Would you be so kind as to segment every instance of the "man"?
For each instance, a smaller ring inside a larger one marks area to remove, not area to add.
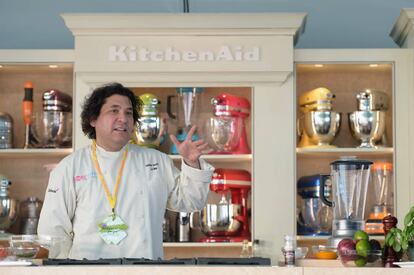
[[[175,167],[171,159],[165,154],[152,149],[143,148],[129,143],[130,138],[139,117],[138,110],[141,104],[130,90],[117,83],[113,83],[96,89],[84,103],[81,118],[83,131],[92,141],[92,145],[78,150],[62,160],[51,173],[39,222],[38,233],[57,237],[62,240],[59,251],[50,251],[50,257],[81,259],[115,258],[120,257],[146,258],[155,259],[163,256],[162,241],[162,222],[166,208],[178,211],[190,212],[201,209],[205,204],[214,167],[199,159],[200,155],[207,152],[209,146],[201,140],[192,142],[191,138],[195,131],[195,126],[189,131],[187,139],[181,143],[173,136],[169,136],[182,157],[181,174]]]

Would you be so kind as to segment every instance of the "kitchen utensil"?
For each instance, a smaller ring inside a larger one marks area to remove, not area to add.
[[[344,238],[353,238],[355,232],[359,230],[364,230],[365,226],[365,213],[368,187],[370,176],[371,161],[364,160],[360,160],[354,157],[343,157],[338,160],[331,163],[331,177],[333,189],[333,201],[329,201],[323,196],[324,202],[333,206],[333,214],[332,235],[328,241],[328,245],[332,247],[336,247],[340,240]],[[324,192],[324,185],[321,185],[321,191]]]
[[[336,147],[331,145],[340,128],[341,118],[341,114],[333,111],[333,103],[335,96],[328,88],[320,87],[305,93],[299,97],[299,103],[300,113],[297,122],[297,131],[300,139],[297,147]]]
[[[352,135],[360,142],[359,148],[377,148],[376,143],[380,140],[383,135],[385,131],[385,123],[386,113],[383,111],[356,111],[348,114],[349,127],[350,127]]]
[[[37,147],[44,148],[52,148],[71,147],[72,135],[72,113],[68,112],[58,111],[44,111],[42,112],[37,112],[32,118],[32,134],[37,141]]]
[[[9,149],[13,147],[13,122],[12,118],[9,114],[4,112],[0,112],[0,149]]]
[[[373,199],[373,203],[368,219],[366,223],[365,231],[370,234],[374,234],[383,235],[384,233],[382,221],[385,216],[389,215],[393,215],[394,196],[393,193],[393,167],[392,163],[380,161],[378,161],[373,164],[371,169],[372,173],[371,184],[372,187],[370,191],[371,196]]]
[[[26,235],[36,235],[37,233],[37,228],[38,222],[40,215],[40,213],[43,203],[42,201],[35,197],[31,196],[21,203],[20,208],[20,214],[21,226],[20,233]]]
[[[341,114],[336,112],[330,111],[311,111],[306,113],[305,113],[303,118],[304,132],[309,139],[311,143],[316,145],[309,145],[306,147],[317,147],[322,148],[337,147],[330,144],[339,132],[341,119]]]
[[[0,235],[9,235],[6,232],[16,220],[18,211],[18,202],[14,199],[9,196],[9,191],[8,189],[11,183],[5,176],[0,175]]]
[[[33,111],[33,86],[32,82],[28,81],[24,83],[24,90],[25,92],[22,106],[22,110],[23,118],[25,126],[25,138],[24,149],[30,148],[29,147],[29,136],[31,120],[32,115]]]
[[[146,93],[139,96],[139,97],[143,103],[142,107],[140,111],[140,117],[138,121],[136,129],[134,132],[134,139],[138,145],[151,148],[158,148],[160,144],[161,144],[166,133],[166,125],[165,121],[161,117],[159,111],[160,100],[154,95],[149,93]]]
[[[177,96],[168,96],[167,99],[167,112],[170,118],[176,120],[177,131],[177,135],[176,133],[177,140],[181,142],[184,141],[187,136],[188,131],[190,130],[193,125],[198,125],[198,117],[200,110],[200,95],[204,90],[203,88],[189,87],[182,88],[176,88]],[[175,97],[178,99],[177,112],[173,114],[172,99]],[[177,148],[176,148],[174,143],[171,148],[171,154],[178,154]],[[192,138],[193,141],[198,139],[197,134],[194,134]]]
[[[212,180],[210,184],[210,190],[218,194],[219,200],[215,203],[208,203],[203,209],[200,214],[201,231],[207,236],[201,239],[202,242],[240,242],[251,239],[250,232],[248,208],[248,198],[251,187],[251,177],[249,171],[234,169],[222,169],[218,168],[214,172]],[[193,217],[199,212],[194,212],[191,216],[191,226],[196,228]]]
[[[180,242],[189,242],[191,241],[190,222],[190,213],[184,212],[179,212],[177,216],[176,225],[176,231],[177,241]]]
[[[251,152],[247,140],[247,135],[245,125],[245,120],[250,114],[250,102],[245,98],[229,94],[221,94],[211,99],[211,103],[213,106],[213,116],[207,119],[203,129],[204,133],[203,136],[213,150],[211,154],[248,154]]]
[[[304,176],[299,179],[297,185],[297,192],[299,196],[298,203],[297,228],[297,235],[311,235],[313,236],[330,235],[332,226],[332,208],[324,203],[322,199],[320,199],[321,194],[320,185],[324,185],[324,197],[332,199],[332,183],[329,175],[321,174],[315,174],[317,175]]]

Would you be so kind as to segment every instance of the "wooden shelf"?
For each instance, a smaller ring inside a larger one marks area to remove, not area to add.
[[[15,148],[17,149],[0,149],[0,158],[12,158],[31,157],[35,158],[44,157],[63,157],[68,155],[73,152],[73,148],[55,149],[54,148],[48,149],[21,149]]]
[[[228,154],[230,155],[204,155],[200,157],[208,161],[227,162],[240,162],[251,161],[252,159],[252,155],[250,154],[232,154],[234,155]],[[172,159],[177,161],[180,160],[181,160],[181,156],[177,155],[169,155]]]
[[[200,248],[198,247],[205,248],[211,248],[230,247],[242,247],[242,243],[240,242],[234,242],[214,243],[194,242],[181,242],[183,243],[177,242],[163,242],[163,247],[167,247],[175,248],[173,247],[184,248],[196,248],[194,247]],[[249,243],[249,246],[251,246],[251,243]]]
[[[345,156],[349,156],[353,155],[362,157],[366,157],[393,156],[394,149],[390,147],[384,147],[382,148],[297,148],[296,151],[298,157],[307,158],[305,157],[320,158],[334,157]]]

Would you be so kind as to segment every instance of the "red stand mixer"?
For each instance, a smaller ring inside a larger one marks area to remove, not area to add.
[[[249,224],[248,198],[251,187],[251,176],[248,171],[235,169],[216,169],[213,175],[212,181],[210,185],[210,190],[220,195],[221,199],[219,202],[214,204],[210,203],[206,204],[205,208],[201,212],[201,230],[207,237],[201,239],[200,242],[240,242],[251,239]]]
[[[245,126],[245,120],[250,114],[251,107],[249,101],[245,98],[229,94],[221,94],[212,98],[211,103],[213,106],[213,112],[214,116],[208,119],[205,128],[205,139],[214,150],[211,154],[250,154],[251,151],[247,141],[247,136]]]

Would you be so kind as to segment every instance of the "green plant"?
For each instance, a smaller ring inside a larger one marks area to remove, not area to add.
[[[408,250],[409,242],[414,241],[414,205],[405,216],[404,221],[404,227],[402,230],[398,228],[392,228],[388,233],[385,238],[385,244],[390,247],[392,247],[394,251],[399,252]]]

